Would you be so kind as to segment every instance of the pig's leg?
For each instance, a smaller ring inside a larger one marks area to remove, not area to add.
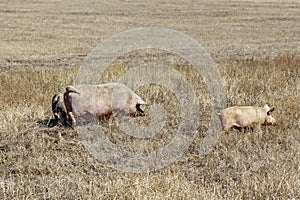
[[[70,112],[68,113],[70,120],[71,118],[71,125],[72,129],[75,129],[76,125],[76,121],[74,116],[72,112]]]
[[[109,126],[111,126],[113,122],[114,116],[112,112],[109,116],[108,122]]]
[[[71,121],[71,125],[72,129],[75,129],[76,123],[75,117],[74,116],[72,112],[72,100],[68,93],[66,91],[64,94],[64,101],[68,117]]]
[[[260,137],[261,137],[263,133],[262,131],[262,127],[261,124],[256,124],[252,127],[258,131],[259,138]]]

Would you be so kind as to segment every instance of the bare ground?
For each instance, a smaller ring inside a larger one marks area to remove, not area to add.
[[[272,56],[285,52],[294,53],[299,53],[300,39],[299,26],[299,1],[269,1],[265,2],[255,1],[178,1],[174,2],[156,1],[112,1],[108,2],[100,1],[5,1],[0,2],[1,46],[0,58],[4,65],[9,65],[4,61],[15,60],[53,60],[76,57],[87,54],[104,39],[110,36],[129,29],[143,27],[160,27],[173,29],[181,32],[191,37],[197,41],[215,57],[221,59],[235,58],[233,59]]]

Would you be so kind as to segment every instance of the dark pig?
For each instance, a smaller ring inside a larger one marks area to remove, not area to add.
[[[54,120],[55,119],[57,123],[58,121],[65,122],[67,117],[67,114],[64,101],[64,92],[58,92],[60,93],[56,93],[52,98],[52,111],[54,116]]]

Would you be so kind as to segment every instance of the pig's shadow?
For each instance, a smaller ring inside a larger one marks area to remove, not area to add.
[[[256,130],[255,129],[254,127],[242,127],[234,126],[229,130],[234,131],[241,133],[252,133]]]
[[[50,128],[59,127],[72,128],[71,123],[70,121],[62,122],[60,120],[54,119],[44,119],[42,120],[38,120],[37,122],[41,127],[45,127]],[[103,125],[103,124],[107,123],[107,120],[102,120],[98,121],[92,120],[88,121],[89,120],[85,121],[79,121],[77,125],[78,126],[85,126],[93,124]]]
[[[71,128],[71,123],[67,121],[68,122],[64,122],[64,123],[59,120],[55,119],[51,118],[53,119],[48,119],[38,120],[37,123],[42,127],[54,128],[55,127],[62,127]]]
[[[37,122],[40,126],[45,127],[52,128],[58,126],[64,126],[60,123],[59,122],[59,121],[55,119],[45,119],[41,120],[38,120]]]

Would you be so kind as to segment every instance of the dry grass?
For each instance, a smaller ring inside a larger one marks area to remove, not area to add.
[[[199,128],[199,134],[182,159],[163,169],[155,172],[138,174],[121,172],[110,168],[103,164],[97,162],[94,158],[80,142],[76,131],[61,127],[48,128],[35,122],[51,118],[50,101],[53,93],[67,84],[72,83],[72,79],[77,72],[76,68],[64,70],[54,68],[40,69],[31,69],[1,73],[0,99],[1,103],[0,184],[0,196],[4,199],[18,199],[22,198],[39,199],[159,199],[238,198],[269,198],[296,199],[300,197],[300,162],[299,158],[300,146],[299,102],[300,76],[299,66],[300,58],[294,55],[280,55],[273,59],[232,61],[219,64],[219,68],[225,78],[227,97],[227,105],[260,105],[267,103],[276,107],[275,116],[279,123],[277,127],[263,127],[263,135],[255,131],[245,130],[241,133],[235,130],[226,135],[222,135],[214,149],[203,159],[199,159],[199,149],[203,131],[207,125],[206,121],[202,122],[203,129]],[[169,142],[172,137],[172,131],[176,125],[176,121],[167,124],[157,137],[146,142],[131,138],[125,135],[107,131],[112,141],[121,146],[132,151],[139,152],[150,151]],[[150,86],[140,91],[141,95],[148,95],[148,100],[159,101],[162,95],[172,103],[172,94],[159,87]],[[163,105],[172,112],[168,116],[176,115],[176,106],[168,108],[168,103]],[[117,73],[112,65],[110,75],[113,80]],[[198,76],[188,81],[200,84]],[[200,100],[204,98],[199,88],[197,96]],[[66,140],[60,140],[58,136],[59,131]],[[165,56],[163,60],[173,59],[173,57]],[[124,65],[129,64],[124,57]],[[121,61],[115,62],[120,66]]]

